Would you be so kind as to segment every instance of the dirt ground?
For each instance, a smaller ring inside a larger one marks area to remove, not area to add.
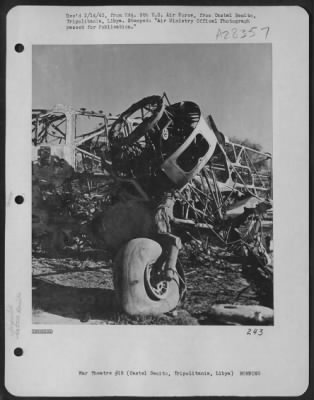
[[[272,287],[265,291],[250,272],[250,266],[245,265],[242,259],[229,254],[219,247],[210,246],[207,251],[198,251],[197,245],[187,244],[181,252],[179,257],[179,261],[183,267],[186,280],[186,294],[185,298],[175,311],[159,317],[130,317],[119,311],[116,306],[112,277],[112,261],[110,255],[103,251],[86,251],[78,255],[75,251],[68,251],[61,254],[52,256],[42,253],[33,253],[33,324],[156,324],[179,325],[204,325],[217,324],[209,314],[208,309],[215,304],[223,304],[262,305],[272,308]]]

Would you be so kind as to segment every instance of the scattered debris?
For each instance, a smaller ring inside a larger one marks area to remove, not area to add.
[[[273,325],[273,318],[274,314],[272,309],[258,305],[246,305],[224,304],[217,304],[219,305],[214,305],[209,308],[206,313],[206,317],[203,316],[202,321],[206,320],[206,323],[217,324],[223,324],[256,325]]]
[[[109,251],[111,259],[131,238],[148,237],[158,241],[165,248],[155,224],[156,213],[167,193],[171,202],[171,212],[167,222],[167,235],[181,237],[183,247],[179,255],[182,272],[176,274],[183,283],[185,270],[187,283],[199,275],[211,282],[223,282],[226,276],[241,276],[244,281],[228,298],[237,303],[253,290],[260,305],[273,308],[272,223],[272,204],[271,155],[230,140],[218,130],[212,117],[203,118],[198,104],[186,101],[172,104],[164,94],[143,98],[116,117],[112,117],[82,109],[78,111],[59,105],[50,110],[33,110],[33,251],[53,256],[72,251],[73,259],[82,257],[86,249],[100,249]],[[215,306],[213,300],[205,314],[223,320],[231,315],[243,323],[268,323],[271,319],[268,314],[246,314],[246,309],[237,305]],[[83,259],[74,267],[83,273],[98,271],[98,263],[91,259]],[[208,292],[201,289],[189,292],[193,299],[208,296]],[[225,287],[212,291],[217,294],[216,302],[221,302],[227,293]],[[187,300],[190,313],[196,315],[192,309],[188,290]],[[168,287],[161,280],[158,287]],[[85,314],[81,320],[89,320]]]

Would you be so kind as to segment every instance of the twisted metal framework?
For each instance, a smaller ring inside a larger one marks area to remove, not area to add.
[[[33,154],[33,160],[37,160],[39,148],[49,148],[50,154],[65,160],[72,167],[77,171],[85,171],[102,173],[102,157],[108,150],[108,130],[115,118],[106,116],[103,112],[86,111],[86,109],[74,110],[72,108],[61,105],[56,105],[53,109],[49,110],[41,109],[34,109],[32,113],[32,132]]]
[[[39,149],[48,147],[51,154],[65,160],[75,171],[102,174],[108,169],[121,185],[132,183],[140,197],[147,199],[156,194],[156,190],[172,189],[177,190],[179,217],[186,225],[192,226],[199,231],[210,230],[225,244],[233,245],[241,242],[252,243],[249,233],[253,225],[257,226],[261,217],[272,206],[271,199],[272,189],[270,155],[228,140],[217,128],[211,115],[207,119],[207,124],[200,124],[202,117],[198,106],[191,102],[182,102],[171,104],[165,93],[161,96],[149,96],[135,103],[117,117],[106,116],[103,112],[97,112],[81,109],[77,111],[59,104],[50,110],[37,109],[33,110],[32,123],[33,160],[37,160]],[[206,130],[212,131],[205,141]],[[246,208],[252,210],[245,213]],[[238,235],[234,234],[236,228]]]

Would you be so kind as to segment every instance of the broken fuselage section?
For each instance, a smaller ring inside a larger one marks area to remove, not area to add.
[[[100,112],[89,111],[85,109],[75,110],[58,104],[51,110],[33,110],[33,169],[39,172],[38,184],[41,188],[53,178],[58,181],[71,180],[71,172],[88,176],[97,176],[103,179],[113,178],[120,188],[109,186],[109,196],[123,199],[136,198],[156,204],[165,192],[176,192],[176,201],[174,211],[177,220],[185,230],[197,230],[197,232],[212,232],[223,242],[227,244],[246,240],[254,224],[256,230],[262,216],[270,213],[272,205],[271,155],[231,141],[218,130],[211,116],[205,118],[197,104],[190,101],[170,103],[165,93],[161,96],[154,95],[142,99],[132,105],[119,115],[114,117]],[[93,189],[89,189],[88,197]],[[39,203],[39,211],[43,208]]]
[[[149,190],[149,180],[160,183],[160,190],[164,190],[168,186],[179,191],[194,179],[199,180],[199,174],[204,169],[211,170],[214,175],[220,191],[225,192],[236,189],[243,192],[247,192],[259,198],[270,198],[271,192],[270,154],[232,142],[218,130],[211,116],[204,118],[197,104],[187,101],[171,104],[165,94],[161,96],[152,96],[145,98],[134,104],[121,114],[112,125],[109,131],[109,142],[112,165],[115,174],[120,177],[136,179],[142,183]]]

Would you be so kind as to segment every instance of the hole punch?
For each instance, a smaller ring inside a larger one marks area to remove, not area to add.
[[[16,205],[17,204],[22,204],[24,201],[24,197],[20,195],[17,195],[15,198]]]
[[[22,356],[23,354],[23,349],[19,347],[18,347],[14,349],[14,355],[18,357]]]
[[[15,46],[15,51],[18,53],[22,53],[24,50],[24,45],[20,43],[17,43]]]

